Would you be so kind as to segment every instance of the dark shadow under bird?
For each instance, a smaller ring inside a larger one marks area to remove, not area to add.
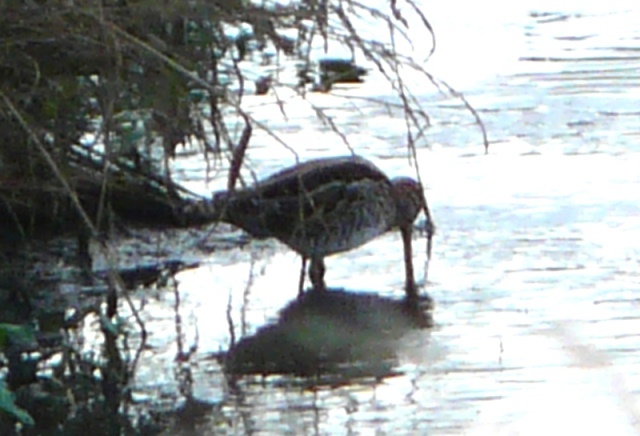
[[[302,383],[322,384],[347,383],[354,379],[364,377],[374,377],[378,379],[398,374],[398,358],[409,345],[403,339],[409,332],[420,332],[421,342],[429,337],[433,319],[428,300],[402,301],[366,292],[333,288],[328,292],[309,292],[284,307],[273,321],[261,327],[253,334],[242,337],[237,343],[232,343],[228,352],[221,355],[225,370],[233,383],[233,376],[248,374],[293,374],[303,377]]]
[[[242,190],[217,192],[211,198],[191,204],[181,209],[178,214],[184,225],[192,225],[217,221],[227,222],[242,229],[257,238],[276,238],[304,257],[299,291],[302,292],[306,262],[310,260],[309,276],[314,290],[324,290],[324,257],[356,248],[393,229],[399,229],[403,239],[407,298],[415,299],[419,296],[414,276],[412,257],[412,235],[413,223],[421,210],[426,214],[429,248],[434,228],[422,186],[416,180],[405,177],[390,179],[370,161],[358,156],[345,156],[311,160],[285,169],[257,182],[254,187]]]

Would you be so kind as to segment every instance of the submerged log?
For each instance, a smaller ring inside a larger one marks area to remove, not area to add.
[[[114,225],[130,225],[157,228],[167,228],[179,225],[174,213],[178,205],[190,202],[191,194],[166,177],[161,176],[149,169],[137,166],[130,162],[111,163],[109,174],[104,175],[105,164],[94,157],[75,152],[70,158],[65,169],[65,176],[74,193],[68,192],[58,180],[51,176],[38,177],[30,174],[8,178],[0,175],[0,244],[4,245],[35,237],[49,237],[65,234],[76,234],[85,230],[86,225],[70,196],[75,195],[92,224],[101,232],[107,231]]]
[[[352,84],[364,82],[364,77],[368,73],[367,69],[356,64],[352,60],[336,58],[327,58],[319,60],[316,73],[310,64],[299,66],[297,73],[299,80],[299,86],[303,87],[310,83],[313,84],[312,90],[316,92],[329,92],[334,84],[345,83]]]
[[[328,80],[334,83],[363,83],[363,78],[367,73],[366,69],[355,64],[352,60],[335,58],[328,58],[319,60],[319,67],[321,75],[321,79],[324,81]]]

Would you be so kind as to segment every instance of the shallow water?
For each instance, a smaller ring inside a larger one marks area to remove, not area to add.
[[[418,434],[576,434],[582,431],[615,434],[636,434],[640,429],[640,295],[637,288],[640,281],[640,154],[637,104],[639,76],[640,7],[635,2],[613,1],[597,6],[568,1],[556,2],[524,1],[505,9],[502,2],[467,8],[469,2],[454,1],[427,12],[438,35],[438,51],[432,60],[435,73],[463,91],[485,122],[492,145],[488,156],[483,155],[481,134],[459,101],[416,86],[435,124],[417,150],[420,171],[438,230],[426,290],[436,300],[433,329],[410,331],[398,341],[392,377],[362,377],[320,382],[288,376],[244,377],[230,385],[212,354],[229,348],[231,323],[236,340],[275,320],[278,312],[296,296],[300,259],[274,241],[260,241],[232,249],[193,254],[205,264],[178,275],[180,330],[176,330],[176,293],[159,292],[145,307],[150,350],[144,353],[137,375],[136,398],[151,401],[176,398],[177,336],[185,347],[198,346],[188,363],[194,379],[194,397],[220,406],[220,410],[197,428],[200,434]],[[391,175],[416,173],[407,163],[403,121],[377,107],[350,103],[324,94],[309,97],[334,115],[355,150],[375,161]],[[327,283],[355,293],[365,291],[399,299],[404,293],[400,235],[388,234],[359,249],[327,259]],[[255,116],[264,120],[304,158],[349,153],[348,148],[333,134],[317,125],[306,103],[290,99],[286,104],[287,120],[263,97],[244,101]],[[251,169],[260,177],[296,161],[291,152],[257,131],[250,146]],[[178,172],[193,190],[202,193],[225,186],[224,171],[206,176],[202,162],[182,160]],[[375,81],[360,88],[341,88],[336,93],[376,94]],[[425,254],[419,249],[414,260],[422,272]],[[414,244],[423,248],[424,236],[417,235]]]

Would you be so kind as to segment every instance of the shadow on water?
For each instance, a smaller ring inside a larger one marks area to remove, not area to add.
[[[394,375],[398,348],[401,338],[411,330],[432,328],[431,302],[428,298],[415,302],[392,299],[369,293],[347,291],[343,289],[333,289],[326,292],[309,291],[283,308],[275,322],[261,328],[253,335],[243,338],[236,344],[232,346],[226,356],[225,371],[232,375],[255,374],[289,374],[305,377],[318,377],[314,381],[324,383],[348,382],[351,378],[368,377],[380,378]]]

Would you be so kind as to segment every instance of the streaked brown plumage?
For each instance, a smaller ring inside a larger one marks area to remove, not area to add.
[[[195,221],[207,222],[215,219],[232,224],[259,238],[275,237],[303,256],[303,270],[299,288],[302,292],[306,259],[311,260],[309,273],[314,289],[325,289],[324,278],[324,257],[355,248],[394,228],[399,228],[403,238],[407,297],[417,298],[417,289],[413,272],[411,241],[413,222],[422,209],[427,215],[427,226],[430,240],[434,229],[421,185],[413,179],[401,177],[391,180],[371,162],[358,156],[347,156],[311,160],[285,169],[259,182],[253,188],[230,192],[217,192],[213,197],[183,211],[183,215],[192,225]]]

